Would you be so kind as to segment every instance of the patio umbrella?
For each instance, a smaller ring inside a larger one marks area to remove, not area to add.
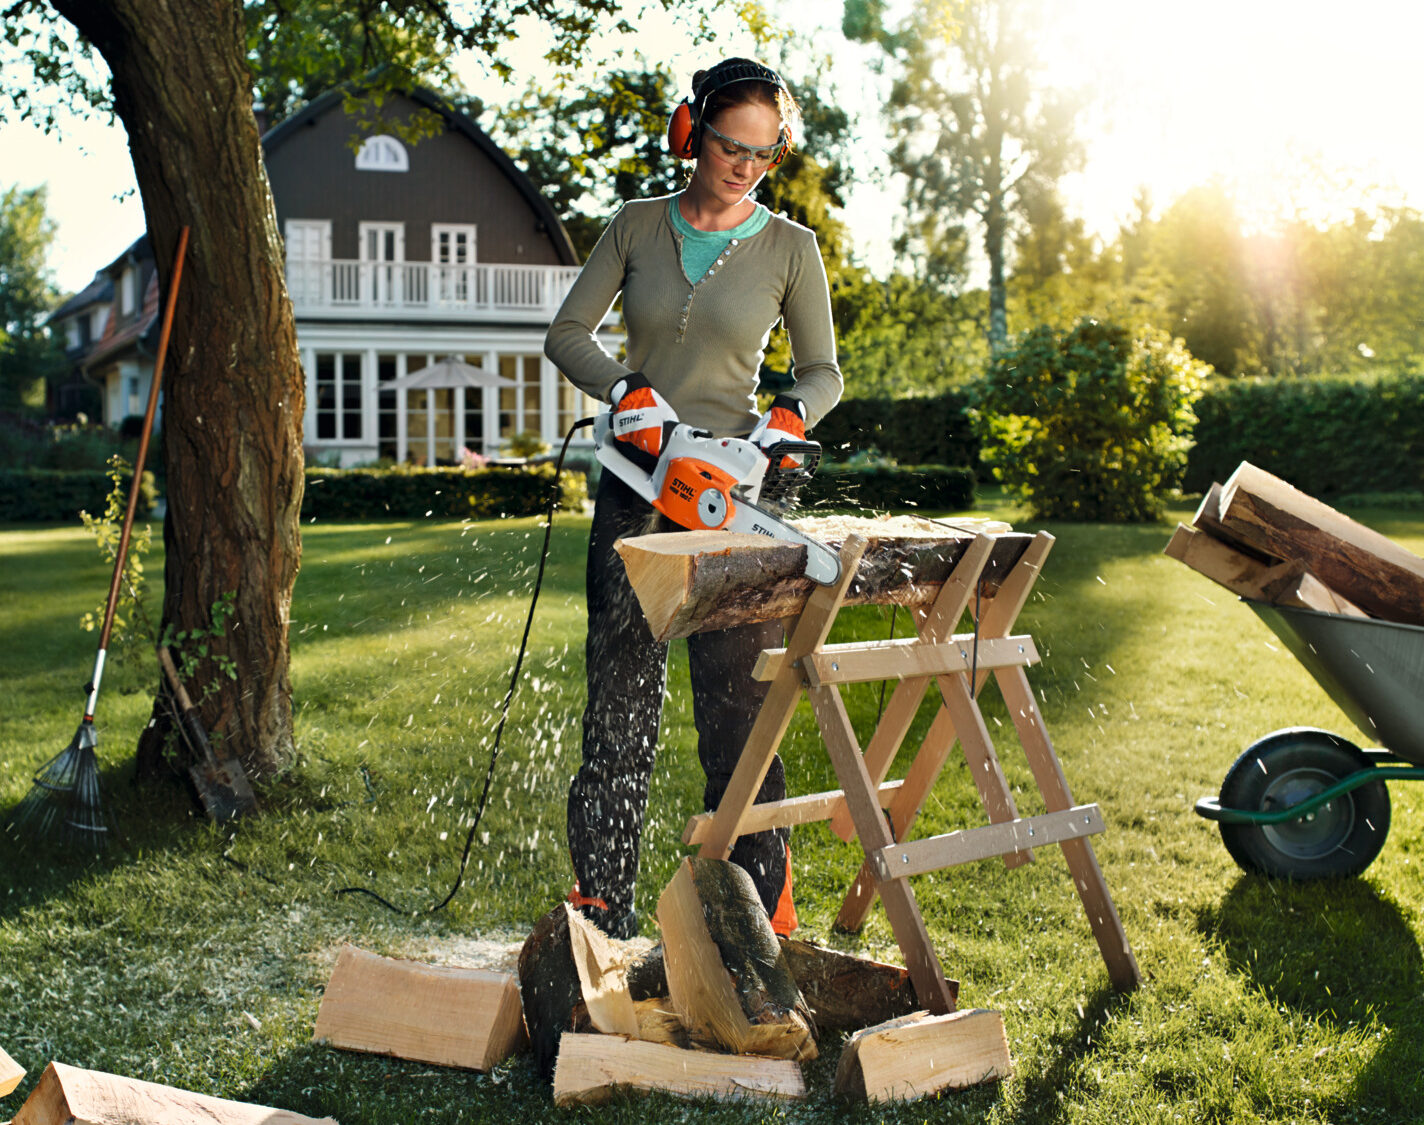
[[[519,384],[494,372],[468,364],[454,357],[446,357],[438,362],[418,370],[385,385],[385,388],[398,390],[415,389],[479,388],[488,386],[516,388]]]

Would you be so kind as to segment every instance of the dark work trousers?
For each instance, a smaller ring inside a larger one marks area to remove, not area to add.
[[[583,761],[571,785],[568,808],[568,840],[581,895],[605,900],[615,920],[633,908],[643,823],[659,731],[666,676],[667,644],[654,641],[614,546],[618,538],[679,529],[606,469],[598,489],[587,558],[587,705],[583,715]],[[750,677],[760,650],[781,646],[784,633],[773,620],[688,638],[691,683],[699,756],[706,778],[703,807],[714,810],[727,786],[769,686]],[[730,858],[749,872],[769,916],[774,912],[785,881],[787,831],[782,829],[740,837]],[[773,761],[756,799],[777,801],[785,796],[784,769],[778,756]]]

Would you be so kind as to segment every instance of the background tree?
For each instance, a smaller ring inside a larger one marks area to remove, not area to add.
[[[54,237],[54,227],[46,212],[46,186],[26,190],[13,185],[0,196],[0,410],[13,411],[44,406],[43,380],[58,373],[64,359],[43,324],[57,296],[45,258]]]
[[[907,216],[901,248],[931,283],[943,285],[963,276],[966,266],[966,220],[976,224],[988,267],[988,337],[991,348],[1000,349],[1007,340],[1007,256],[1015,230],[1028,223],[1032,209],[1081,158],[1081,149],[1073,134],[1077,99],[1044,86],[1034,40],[1043,8],[1032,0],[916,0],[910,17],[893,32],[885,29],[883,0],[847,0],[844,28],[849,36],[882,45],[896,74],[886,112],[895,138],[890,162],[907,178]]]
[[[0,89],[18,115],[42,116],[48,92],[28,82],[61,83],[83,73],[92,49],[109,69],[108,86],[77,90],[109,104],[125,127],[161,281],[166,286],[181,226],[192,230],[166,374],[165,449],[169,484],[163,626],[183,631],[204,627],[218,598],[236,593],[231,629],[212,646],[236,667],[235,681],[201,668],[192,693],[203,700],[203,719],[254,774],[272,775],[291,759],[293,747],[288,639],[291,597],[300,559],[299,514],[303,488],[302,428],[304,388],[275,212],[261,157],[247,48],[250,29],[266,27],[269,11],[311,34],[304,41],[313,52],[332,34],[322,23],[306,23],[307,0],[242,4],[241,0],[53,0],[16,0],[4,9],[6,40],[30,60],[30,75],[7,70]],[[533,15],[553,31],[556,62],[580,57],[593,30],[617,18],[617,0],[560,0],[388,3],[378,0],[349,0],[345,46],[364,63],[377,63],[371,79],[375,91],[399,89],[408,79],[379,30],[412,15],[450,49],[481,52],[498,70],[518,19]],[[157,738],[147,738],[140,757],[156,763]]]

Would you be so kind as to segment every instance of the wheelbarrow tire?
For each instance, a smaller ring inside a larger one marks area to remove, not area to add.
[[[1384,845],[1390,822],[1390,800],[1384,781],[1370,781],[1321,807],[1306,818],[1274,825],[1218,823],[1224,844],[1234,860],[1245,870],[1279,878],[1306,880],[1357,875],[1371,863]],[[1220,792],[1220,807],[1253,811],[1270,811],[1299,803],[1353,773],[1372,767],[1369,759],[1358,747],[1334,734],[1314,728],[1291,728],[1268,735],[1247,748],[1228,771]]]

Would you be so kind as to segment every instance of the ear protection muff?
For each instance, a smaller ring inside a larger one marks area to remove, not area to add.
[[[681,159],[695,159],[700,141],[701,116],[708,98],[714,93],[728,86],[745,81],[759,81],[769,83],[785,91],[785,84],[776,72],[758,63],[744,59],[728,59],[715,66],[704,75],[701,84],[694,86],[692,99],[684,98],[675,108],[669,118],[667,129],[667,142],[670,153]],[[792,141],[789,129],[783,127],[780,150],[772,165],[781,164]]]

